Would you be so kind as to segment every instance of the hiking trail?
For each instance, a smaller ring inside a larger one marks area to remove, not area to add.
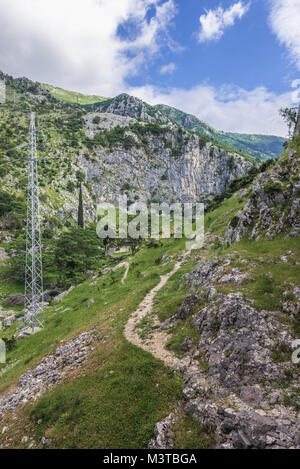
[[[152,311],[154,299],[159,290],[163,287],[172,275],[177,272],[190,253],[190,251],[185,251],[182,256],[175,264],[172,270],[168,273],[160,277],[160,282],[147,294],[139,305],[137,309],[130,317],[125,327],[124,333],[127,340],[133,344],[151,353],[152,355],[161,360],[168,366],[173,368],[175,364],[178,360],[173,352],[166,349],[165,346],[169,338],[169,334],[162,330],[155,328],[152,332],[152,337],[145,344],[138,334],[136,326],[146,315]],[[154,325],[159,327],[160,323],[159,318],[155,314],[154,321]]]

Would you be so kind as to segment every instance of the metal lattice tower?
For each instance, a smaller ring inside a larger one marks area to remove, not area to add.
[[[24,329],[32,328],[32,333],[37,328],[43,328],[44,324],[43,295],[43,280],[42,257],[42,251],[40,229],[39,204],[38,174],[37,163],[36,135],[35,118],[34,113],[31,113],[30,128],[30,141],[28,159],[28,178],[27,201],[27,215],[26,238],[26,256],[25,279],[25,300]]]

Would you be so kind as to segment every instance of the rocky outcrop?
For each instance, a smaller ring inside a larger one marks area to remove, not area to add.
[[[181,402],[179,408],[200,424],[203,432],[212,435],[211,440],[214,448],[229,449],[300,449],[300,422],[295,412],[273,401],[271,407],[266,399],[266,394],[259,385],[245,386],[241,389],[240,396],[231,392],[213,377],[206,376],[199,368],[197,350],[180,361],[176,367],[176,371],[183,373],[183,381],[185,385],[183,392],[184,402]],[[174,435],[173,428],[178,419],[178,409],[156,424],[153,437],[147,446],[151,449],[170,449],[174,447]]]
[[[299,369],[291,362],[293,337],[289,324],[284,324],[280,321],[278,312],[259,310],[240,292],[224,294],[217,287],[231,285],[237,288],[250,279],[250,274],[234,267],[235,261],[243,265],[243,260],[237,252],[231,252],[228,256],[215,258],[201,264],[195,269],[181,278],[181,286],[185,285],[190,293],[184,300],[177,313],[161,325],[162,329],[188,319],[191,326],[199,331],[199,338],[186,336],[180,347],[185,356],[175,364],[175,372],[183,372],[183,396],[185,400],[184,409],[189,416],[200,423],[203,430],[213,434],[215,447],[229,449],[300,448],[300,423],[295,405],[299,379]],[[163,447],[172,448],[172,425],[174,425],[174,417],[172,414],[155,426],[155,433],[150,445],[157,449]],[[291,292],[287,290],[282,296],[290,298],[284,304],[294,315],[296,303],[291,301]],[[296,302],[299,295],[298,287],[293,287],[293,293]]]
[[[153,107],[149,105],[143,101],[135,97],[129,95],[125,93],[122,93],[114,98],[92,106],[92,110],[96,110],[133,118],[138,119],[149,122],[157,122],[161,124],[170,124],[171,122],[160,110]]]
[[[173,432],[172,429],[177,420],[177,416],[175,412],[173,412],[166,417],[166,418],[159,422],[155,425],[154,434],[153,438],[151,440],[148,445],[148,449],[168,449],[172,447]]]
[[[289,236],[297,236],[300,232],[300,166],[299,159],[300,155],[295,150],[290,150],[287,156],[270,170],[259,175],[252,186],[252,193],[249,200],[241,211],[237,213],[228,226],[225,234],[226,242],[230,244],[235,241],[239,241],[242,237],[247,236],[251,239],[257,239],[261,237],[273,238],[277,235],[282,234]]]
[[[266,311],[257,311],[246,301],[241,293],[232,293],[223,297],[220,304],[216,303],[205,307],[198,312],[193,320],[193,326],[200,331],[199,349],[203,351],[207,367],[208,375],[214,376],[230,389],[240,390],[242,386],[253,385],[268,379],[269,385],[285,380],[285,370],[291,368],[290,361],[293,338],[286,327],[279,323],[271,313]],[[272,351],[278,348],[285,351],[287,358],[285,364],[275,362],[272,356]]]
[[[203,425],[213,430],[218,441],[217,447],[225,449],[300,449],[300,422],[294,416],[283,410],[271,410],[267,412],[259,409],[255,410],[248,407],[244,408],[238,408],[238,401],[234,402],[235,408],[229,407],[225,405],[217,405],[211,400],[203,400],[203,398],[198,398],[190,400],[186,405],[185,410],[190,416],[198,421]]]
[[[245,298],[244,294],[239,292],[226,294],[221,293],[216,287],[228,284],[238,287],[251,278],[250,274],[232,266],[233,259],[241,261],[237,253],[233,252],[224,258],[215,258],[200,265],[190,273],[184,276],[181,281],[192,293],[189,298],[193,299],[197,298],[194,293],[198,292],[198,304],[203,305],[197,312],[194,300],[190,312],[193,312],[191,325],[200,331],[198,347],[207,363],[207,371],[210,376],[214,376],[230,389],[240,390],[244,386],[253,385],[267,380],[271,389],[272,383],[284,381],[287,373],[292,374],[291,386],[298,375],[297,369],[290,370],[292,366],[291,360],[293,336],[291,335],[289,326],[278,321],[278,312],[258,310],[252,306],[253,301]],[[183,313],[188,303],[185,299],[182,305],[170,321],[185,319],[188,315]],[[276,350],[280,350],[282,360],[276,361],[274,357]],[[291,317],[294,313],[294,302],[290,302],[291,313]],[[297,294],[297,286],[293,290]],[[291,296],[287,290],[286,295]]]
[[[74,289],[74,286],[71,286],[69,289],[57,295],[52,299],[57,302],[59,302],[60,301]]]
[[[9,257],[6,252],[4,248],[0,248],[0,262],[5,261],[9,259]]]
[[[94,343],[97,338],[97,331],[95,327],[91,331],[83,333],[77,337],[70,340],[56,349],[53,353],[46,356],[36,365],[34,369],[28,371],[20,377],[18,384],[13,390],[4,395],[0,399],[0,417],[10,410],[14,410],[19,406],[31,401],[35,400],[45,392],[49,390],[54,386],[61,382],[66,374],[75,369],[81,366],[88,356],[94,349]]]
[[[5,298],[3,302],[4,306],[17,306],[24,305],[24,295],[20,293],[16,293],[18,294],[12,294]]]

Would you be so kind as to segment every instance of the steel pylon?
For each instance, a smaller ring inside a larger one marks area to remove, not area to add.
[[[36,138],[35,115],[31,112],[30,127],[28,162],[27,216],[26,231],[26,255],[25,278],[25,288],[24,305],[25,309],[24,320],[24,329],[31,329],[33,333],[36,328],[43,328],[45,321],[43,305],[43,280],[42,257],[42,249],[40,227],[39,200],[39,193],[38,178]]]

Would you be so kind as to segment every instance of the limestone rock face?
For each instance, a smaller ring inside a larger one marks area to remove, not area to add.
[[[127,195],[129,202],[142,201],[165,202],[211,202],[215,195],[223,192],[234,179],[247,175],[252,168],[258,164],[256,160],[242,156],[237,152],[225,149],[220,145],[185,128],[171,119],[157,107],[148,104],[135,97],[124,94],[102,102],[83,106],[68,103],[52,95],[43,85],[24,78],[13,79],[4,74],[0,74],[13,87],[17,104],[24,100],[40,117],[39,127],[44,129],[39,144],[45,154],[46,162],[52,172],[50,177],[43,173],[40,180],[41,216],[48,220],[46,227],[50,229],[76,222],[78,206],[78,187],[77,175],[84,173],[82,188],[83,193],[84,215],[86,222],[95,222],[95,207],[99,201],[117,202],[120,195]],[[19,184],[20,174],[11,164],[11,168],[3,178],[4,187],[11,193]],[[48,118],[48,111],[55,111],[56,119]],[[6,107],[9,111],[11,101],[7,101]],[[24,141],[24,136],[19,135],[20,141]],[[18,111],[22,116],[23,106]]]
[[[164,328],[174,325],[186,324],[187,319],[191,327],[198,331],[197,338],[189,336],[185,337],[180,347],[184,355],[174,368],[176,372],[182,372],[184,385],[183,396],[185,401],[184,410],[194,420],[198,421],[205,431],[213,435],[213,447],[227,449],[300,448],[300,423],[297,409],[289,398],[297,394],[299,379],[299,372],[291,360],[294,336],[290,324],[281,323],[279,311],[258,310],[253,304],[253,300],[249,299],[241,292],[224,293],[216,288],[230,284],[235,287],[241,287],[252,278],[246,270],[242,271],[244,260],[238,252],[234,251],[223,257],[218,257],[202,262],[193,270],[181,278],[180,285],[185,285],[189,294],[175,314],[160,326]],[[164,447],[173,448],[172,429],[174,424],[169,416],[157,424],[149,447],[157,448]],[[298,287],[292,289],[296,302],[289,301],[287,305],[290,309],[295,306],[299,296]],[[286,296],[292,297],[287,289]],[[242,268],[235,268],[236,262]],[[285,383],[283,390],[279,383]]]
[[[142,141],[133,128],[125,133],[132,138],[135,143],[128,149],[120,144],[110,149],[104,148],[95,149],[93,158],[87,158],[85,153],[81,153],[78,159],[78,164],[84,171],[88,182],[97,200],[104,200],[110,202],[115,202],[119,196],[126,193],[130,201],[143,200],[148,200],[172,202],[208,202],[217,194],[223,192],[234,179],[244,176],[255,166],[254,162],[243,157],[236,153],[231,153],[203,140],[198,135],[190,134],[175,126],[167,126],[162,137],[150,132],[146,134]],[[94,137],[104,129],[112,129],[116,127],[126,127],[137,122],[134,118],[115,115],[110,112],[100,114],[100,123],[94,126],[92,115],[86,118],[86,132],[89,137]]]
[[[300,230],[300,167],[299,154],[292,150],[289,153],[287,158],[281,161],[273,167],[271,172],[265,172],[260,174],[252,186],[252,195],[246,205],[237,215],[234,224],[230,223],[227,228],[225,236],[227,244],[240,240],[245,234],[251,239],[257,239],[261,237],[265,237],[271,239],[280,234],[285,234],[289,236],[295,236],[299,234]]]
[[[205,358],[208,363],[208,374],[216,377],[231,389],[240,389],[245,386],[251,386],[266,379],[273,383],[284,379],[285,366],[272,360],[272,349],[282,347],[291,352],[293,339],[289,332],[268,311],[258,311],[246,301],[241,293],[231,293],[223,297],[220,306],[216,303],[205,307],[196,314],[193,324],[201,333],[199,348],[205,352]]]

